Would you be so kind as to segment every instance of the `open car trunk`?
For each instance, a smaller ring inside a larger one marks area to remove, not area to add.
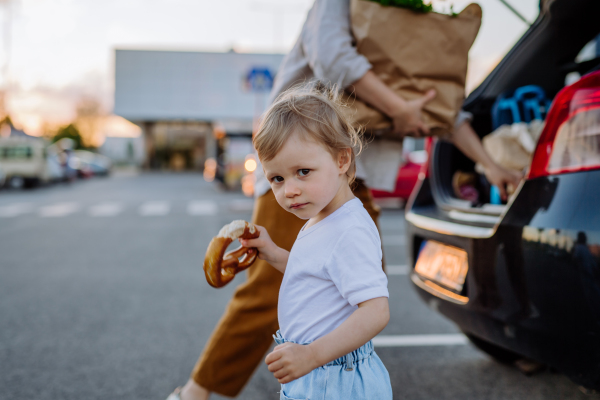
[[[567,74],[576,72],[582,75],[600,68],[600,56],[581,62],[575,61],[582,48],[600,34],[600,3],[596,0],[555,0],[544,2],[539,17],[513,48],[477,89],[466,100],[463,108],[473,114],[472,126],[481,138],[493,132],[492,115],[492,107],[497,97],[504,92],[528,85],[537,85],[544,89],[547,97],[551,100],[564,85]],[[466,223],[474,226],[487,227],[495,225],[506,208],[507,204],[490,204],[490,194],[479,187],[479,200],[475,202],[461,199],[456,195],[452,185],[453,176],[458,171],[475,172],[475,164],[465,156],[451,143],[438,140],[434,146],[430,155],[429,174],[429,187],[417,196],[415,205],[423,204],[428,196],[441,210],[430,211],[434,214],[429,216],[448,220]],[[518,197],[519,187],[511,197]]]

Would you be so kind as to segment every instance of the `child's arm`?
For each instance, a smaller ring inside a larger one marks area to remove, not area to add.
[[[268,365],[268,369],[280,383],[287,383],[305,375],[314,369],[345,355],[357,349],[366,343],[382,331],[389,321],[389,310],[388,297],[378,297],[358,304],[358,309],[353,312],[351,316],[333,331],[308,345],[300,345],[287,342],[275,347],[272,353],[267,356],[265,361]]]
[[[255,225],[260,232],[259,238],[253,239],[239,239],[243,247],[254,247],[258,249],[258,258],[266,261],[271,265],[282,273],[286,272],[285,271],[290,252],[279,247],[273,242],[265,228],[261,226]]]

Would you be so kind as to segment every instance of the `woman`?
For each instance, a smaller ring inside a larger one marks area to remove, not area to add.
[[[423,106],[435,96],[435,91],[429,91],[422,98],[410,101],[404,100],[384,84],[371,70],[371,66],[365,57],[357,53],[350,29],[349,0],[316,0],[308,15],[296,44],[284,59],[276,77],[270,99],[270,103],[281,93],[295,84],[315,78],[345,88],[353,87],[354,93],[362,100],[377,108],[392,119],[394,131],[399,137],[428,135],[429,130],[422,121]],[[167,400],[207,400],[212,392],[231,397],[238,395],[272,344],[272,333],[277,331],[277,307],[278,293],[283,275],[264,261],[259,259],[248,271],[248,280],[238,287],[224,314],[206,345],[186,385],[171,394]],[[257,168],[256,198],[252,222],[266,228],[277,245],[289,251],[304,221],[278,207],[267,180],[262,175],[262,168]],[[479,138],[469,124],[470,114],[462,112],[456,122],[452,142],[469,157],[484,166],[488,180],[503,190],[507,183],[518,184],[520,176],[495,164],[485,151]],[[390,157],[382,157],[386,162],[376,164],[378,170],[367,174],[358,167],[357,184],[353,188],[354,195],[359,198],[373,219],[377,221],[379,210],[373,202],[364,179],[367,175],[397,171],[402,159],[397,147],[390,146],[385,149]]]

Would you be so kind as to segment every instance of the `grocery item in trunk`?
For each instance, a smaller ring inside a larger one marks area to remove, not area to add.
[[[477,177],[475,173],[464,172],[459,170],[454,173],[452,181],[452,185],[455,196],[460,199],[467,200],[474,204],[479,203],[479,193],[476,186]]]
[[[529,123],[520,122],[509,125],[503,125],[482,139],[483,146],[494,162],[507,169],[518,171],[522,171],[529,166],[534,149],[543,127],[543,122],[539,120],[534,120]],[[476,168],[478,171],[483,172],[482,166],[478,164]]]
[[[366,57],[372,65],[372,71],[400,96],[407,100],[419,98],[432,88],[437,91],[437,97],[425,106],[423,118],[433,135],[444,136],[451,132],[457,115],[461,108],[465,94],[465,84],[468,60],[468,52],[476,37],[481,23],[481,7],[476,4],[470,4],[460,13],[454,16],[435,13],[418,13],[407,9],[381,5],[372,1],[358,0],[351,0],[351,25],[358,52]],[[379,111],[350,95],[349,117],[356,123],[371,131],[390,130],[393,121]]]

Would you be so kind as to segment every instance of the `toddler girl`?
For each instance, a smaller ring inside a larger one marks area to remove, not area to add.
[[[276,246],[264,228],[259,226],[260,238],[241,241],[244,246],[258,248],[260,257],[284,274],[279,294],[278,316],[280,329],[274,337],[278,345],[266,358],[268,368],[281,384],[281,399],[391,399],[392,393],[388,372],[373,349],[371,339],[387,325],[389,317],[387,279],[382,269],[382,253],[378,230],[360,201],[353,195],[350,187],[355,175],[355,157],[361,148],[358,133],[346,120],[334,89],[312,84],[291,89],[281,95],[266,112],[254,140],[255,148],[279,205],[307,222],[300,232],[290,252]]]

